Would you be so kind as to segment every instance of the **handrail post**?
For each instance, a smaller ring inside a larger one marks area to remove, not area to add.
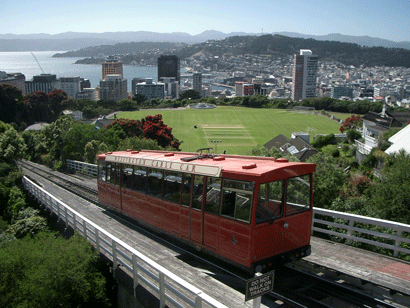
[[[83,235],[86,240],[87,240],[87,227],[86,222],[87,221],[83,220]]]
[[[401,241],[398,239],[402,237],[402,232],[401,230],[397,230],[397,239],[395,241],[395,247],[397,248],[401,247],[400,246]],[[399,253],[397,249],[395,249],[394,252],[394,257],[398,257],[398,253]]]
[[[99,230],[97,229],[94,230],[95,234],[96,248],[98,253],[100,254],[101,253],[100,248],[100,243]]]
[[[65,219],[66,224],[66,228],[69,227],[69,221],[67,209],[68,208],[64,207]]]
[[[350,237],[352,234],[352,229],[354,226],[354,219],[350,219],[349,222],[349,226],[347,235]],[[350,245],[351,245],[352,241],[352,239],[350,238],[347,239],[347,244]]]
[[[73,227],[75,233],[77,231],[76,216],[74,212],[73,215]]]
[[[202,299],[201,297],[197,295],[195,301],[195,307],[198,308],[202,308]]]
[[[117,254],[116,243],[113,239],[112,242],[112,248],[113,264],[113,275],[115,279],[116,276],[116,270],[118,265]]]
[[[163,273],[161,271],[159,274],[159,283],[160,301],[160,308],[166,307],[165,306],[165,278]]]
[[[136,289],[138,285],[138,271],[137,256],[134,254],[132,254],[132,258],[133,276],[133,288],[134,296],[136,296]]]

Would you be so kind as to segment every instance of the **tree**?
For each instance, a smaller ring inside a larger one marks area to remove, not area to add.
[[[132,98],[138,105],[142,105],[147,99],[145,95],[141,94],[134,94],[136,95]]]
[[[180,142],[173,136],[172,132],[172,128],[165,125],[162,119],[162,114],[158,114],[154,116],[148,116],[141,120],[142,127],[143,131],[143,137],[151,139],[156,140],[161,147],[165,148],[170,146],[176,150],[180,149],[179,148]]]
[[[0,84],[0,121],[3,121],[9,123],[14,121],[18,121],[18,111],[22,104],[23,99],[21,91],[16,87],[4,84]]]
[[[27,147],[23,139],[14,128],[10,127],[10,128],[0,135],[0,160],[3,160],[7,162],[11,162],[17,159],[24,157]]]
[[[348,131],[347,129],[346,135],[349,141],[353,143],[356,139],[357,140],[361,138],[361,133],[358,131],[354,129],[349,129]]]
[[[405,152],[400,152],[400,153],[392,156],[385,162],[381,178],[370,187],[367,194],[371,200],[375,211],[380,218],[408,224],[410,223],[410,175],[409,171],[410,165],[410,156],[405,154]]]
[[[60,237],[55,238],[55,234],[42,232],[33,238],[27,237],[23,239],[11,241],[0,249],[0,306],[5,308],[18,307],[30,307],[34,308],[53,307],[110,307],[109,302],[105,294],[105,279],[98,270],[97,256],[87,241],[80,236],[76,235],[67,240]]]
[[[325,156],[321,154],[316,154],[308,159],[307,162],[316,164],[316,171],[313,176],[313,193],[314,207],[329,208],[332,203],[340,194],[346,181],[348,176],[339,165],[335,163],[333,157]]]
[[[53,113],[53,121],[57,118],[66,107],[67,105],[66,101],[68,96],[67,96],[66,92],[63,91],[59,89],[58,90],[54,90],[48,94],[47,94],[49,101],[50,107]]]
[[[180,94],[179,98],[182,100],[183,99],[187,99],[194,100],[199,99],[201,98],[200,94],[196,91],[191,89],[192,90],[188,90]]]
[[[38,92],[33,92],[25,96],[24,101],[25,110],[24,111],[24,119],[27,123],[32,124],[36,122],[45,122],[49,123],[54,121],[54,114],[50,104],[49,98],[46,93],[41,91],[36,91]]]
[[[116,103],[116,110],[129,111],[139,110],[138,109],[138,104],[134,100],[128,99],[122,99]]]
[[[336,144],[337,142],[335,137],[334,134],[328,134],[330,135],[323,136],[319,136],[312,142],[312,146],[316,148],[320,148],[327,145],[332,144]]]

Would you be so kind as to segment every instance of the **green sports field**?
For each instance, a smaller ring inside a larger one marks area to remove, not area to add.
[[[195,152],[198,148],[213,147],[215,153],[240,154],[245,154],[250,148],[264,144],[279,134],[283,134],[290,139],[292,132],[310,132],[312,141],[315,134],[322,134],[339,133],[339,124],[323,116],[275,109],[257,109],[238,107],[220,107],[213,109],[203,110],[191,109],[169,110],[143,110],[132,112],[124,112],[117,115],[118,118],[125,118],[139,120],[148,115],[162,114],[164,123],[173,128],[172,132],[177,139],[183,142],[180,148],[184,151]]]

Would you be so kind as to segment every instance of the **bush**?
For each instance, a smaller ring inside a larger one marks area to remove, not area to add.
[[[97,269],[97,257],[86,240],[76,235],[67,240],[50,233],[40,233],[34,239],[26,238],[9,242],[0,250],[0,295],[0,306],[5,308],[24,307],[40,308],[47,307],[110,307],[109,302],[105,294],[105,279]]]

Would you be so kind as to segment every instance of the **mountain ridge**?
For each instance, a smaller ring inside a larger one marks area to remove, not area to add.
[[[226,33],[215,30],[207,30],[199,34],[194,35],[184,32],[163,33],[147,31],[125,31],[96,33],[88,32],[67,32],[56,34],[36,33],[38,34],[0,34],[0,51],[20,51],[75,50],[87,47],[106,44],[112,44],[128,42],[164,42],[194,44],[204,42],[210,40],[219,40],[234,36],[258,36],[266,34],[277,34],[291,37],[306,38],[310,38],[323,41],[337,41],[349,43],[354,43],[363,46],[374,47],[399,48],[410,49],[410,42],[405,41],[397,42],[370,36],[357,36],[345,35],[338,33],[333,33],[325,35],[311,35],[292,32],[255,33],[235,32]]]

